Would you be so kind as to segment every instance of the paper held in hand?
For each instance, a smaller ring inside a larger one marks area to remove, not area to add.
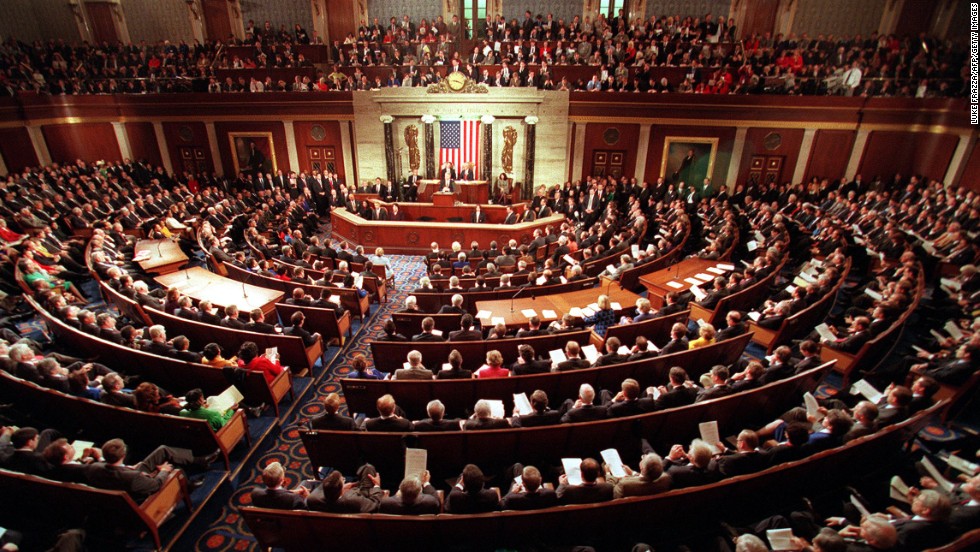
[[[563,458],[562,463],[569,485],[580,485],[583,483],[581,473],[581,466],[582,458]]]
[[[862,518],[870,516],[871,514],[861,501],[857,497],[852,494],[850,497],[850,501],[854,506],[861,514]]]
[[[618,450],[614,448],[612,448],[601,451],[601,455],[605,464],[609,467],[610,473],[617,478],[625,477],[627,475],[625,470]]]
[[[427,468],[427,449],[406,448],[405,455],[405,463],[404,478],[416,477],[421,481],[423,474]]]
[[[716,446],[720,441],[719,430],[717,421],[711,421],[707,422],[699,423],[699,430],[701,439],[713,446]]]
[[[814,328],[822,339],[830,341],[836,341],[837,337],[830,331],[829,327],[826,323],[822,323]]]
[[[953,338],[958,341],[962,339],[964,335],[960,329],[954,321],[951,320],[946,322],[944,326],[944,330]]]
[[[783,551],[794,550],[798,549],[792,544],[792,529],[785,528],[787,529],[775,529],[767,530],[766,534],[771,550],[776,551]]]
[[[877,404],[882,400],[883,395],[867,381],[862,379],[852,383],[852,388],[871,402]]]
[[[818,411],[819,406],[817,401],[813,394],[807,391],[804,395],[804,402],[806,407],[807,415],[813,417],[817,421],[821,420],[824,416]]]
[[[953,489],[954,484],[945,478],[926,455],[921,459],[921,464],[932,478],[936,481],[943,490],[948,493]]]
[[[206,406],[209,409],[221,412],[225,412],[242,401],[244,397],[234,385],[229,387],[219,395],[207,397]]]
[[[269,347],[271,348],[266,348],[265,353],[266,358],[272,362],[277,362],[278,358],[279,358],[278,353],[278,347]]]
[[[706,293],[702,291],[698,285],[691,285],[690,290],[696,299],[694,300],[700,301],[707,297]]]
[[[559,362],[564,362],[567,358],[563,350],[559,349],[549,351],[549,356],[552,362],[556,364],[561,363]]]
[[[896,475],[891,478],[890,482],[889,497],[900,502],[908,503],[908,498],[909,488],[906,483],[902,480],[900,476]]]
[[[503,419],[505,416],[505,412],[503,402],[502,400],[486,400],[489,405],[491,409],[491,417],[499,419]]]
[[[533,413],[533,409],[525,392],[513,394],[515,408],[518,415],[528,415]]]
[[[594,363],[596,359],[600,356],[595,344],[591,344],[586,346],[581,347],[581,351],[583,355],[590,363]]]
[[[73,460],[75,461],[79,460],[82,456],[85,450],[94,447],[94,442],[76,440],[70,444],[74,451],[74,455]]]

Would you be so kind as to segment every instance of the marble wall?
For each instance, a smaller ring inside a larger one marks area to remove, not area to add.
[[[288,30],[292,32],[297,22],[312,36],[313,24],[312,9],[309,0],[240,0],[243,21],[246,25],[251,18],[260,28],[268,19],[277,31],[281,25],[285,25]]]
[[[153,43],[166,39],[175,42],[183,40],[189,44],[193,42],[194,38],[187,6],[185,0],[122,0],[123,11],[130,34],[131,40],[135,43],[142,41]]]
[[[858,34],[866,36],[877,30],[885,8],[886,0],[864,0],[857,2],[850,0],[799,0],[798,6],[793,25],[793,32],[798,35],[806,32],[812,37],[822,34],[832,34],[838,36],[852,36]]]
[[[404,130],[409,125],[415,124],[419,130],[418,142],[422,161],[419,174],[425,174],[424,128],[419,118],[425,114],[448,117],[460,116],[477,117],[488,114],[497,118],[493,124],[493,161],[492,174],[496,176],[502,172],[501,155],[504,144],[503,131],[508,126],[513,126],[519,133],[514,149],[514,163],[512,175],[519,183],[524,181],[524,152],[526,136],[525,116],[532,115],[539,117],[536,133],[535,183],[550,185],[564,181],[567,170],[568,94],[561,92],[543,92],[531,89],[493,89],[487,94],[429,94],[423,89],[410,89],[400,88],[369,92],[357,92],[353,93],[357,171],[361,181],[385,174],[384,127],[380,120],[381,115],[394,116],[395,147],[404,149],[400,153],[403,176],[409,173],[408,151],[404,139]],[[435,143],[438,148],[438,122],[436,126]],[[485,168],[480,175],[486,176]]]

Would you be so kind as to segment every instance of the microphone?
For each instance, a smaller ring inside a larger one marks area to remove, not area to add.
[[[511,314],[513,314],[515,309],[514,308],[514,301],[517,297],[521,295],[526,288],[522,287],[520,287],[517,292],[513,295],[512,294],[511,301],[510,310]]]
[[[157,245],[157,249],[158,257],[162,258],[162,254],[161,249],[162,242],[158,240]]]
[[[247,299],[248,297],[246,289],[246,284],[250,278],[252,274],[251,272],[247,271],[246,270],[246,275],[244,279],[242,281],[242,286],[243,298]]]

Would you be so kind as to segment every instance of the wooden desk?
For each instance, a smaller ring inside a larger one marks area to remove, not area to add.
[[[679,293],[689,290],[693,285],[685,280],[701,273],[714,277],[719,275],[706,270],[710,267],[715,267],[719,264],[730,265],[727,261],[708,260],[697,258],[691,258],[680,262],[671,267],[641,276],[639,280],[649,292],[648,297],[654,309],[658,309],[665,304],[665,297],[671,290]],[[699,286],[705,292],[709,292],[712,286],[710,281]],[[669,282],[678,283],[680,287],[668,286]]]
[[[233,304],[243,313],[259,308],[274,321],[275,305],[283,296],[283,292],[247,284],[212,273],[203,268],[194,267],[189,269],[160,276],[154,279],[164,287],[175,287],[183,294],[189,296],[197,301],[208,300],[218,307],[224,307]],[[243,288],[247,294],[247,298],[243,293]]]
[[[487,223],[469,223],[475,207],[467,205],[438,208],[430,204],[398,203],[400,212],[406,217],[404,221],[369,221],[350,213],[343,207],[331,211],[331,232],[336,239],[363,246],[370,251],[377,247],[383,247],[387,253],[423,255],[430,251],[429,244],[435,241],[445,248],[455,240],[468,247],[471,241],[477,241],[482,248],[488,248],[492,240],[504,245],[512,238],[520,244],[530,243],[535,229],[543,230],[550,225],[557,229],[564,220],[564,215],[558,214],[531,222],[508,225],[501,224],[506,216],[506,208],[502,206],[482,206],[482,212],[486,214]],[[513,207],[516,213],[523,212],[524,204]],[[424,216],[432,220],[421,220]]]
[[[640,296],[628,290],[623,290],[616,282],[609,285],[565,293],[532,298],[529,289],[515,299],[505,299],[489,301],[479,301],[476,305],[478,311],[491,311],[491,317],[502,317],[508,328],[514,328],[527,326],[529,318],[521,312],[525,309],[533,309],[544,324],[560,318],[574,307],[583,308],[596,301],[599,295],[607,294],[612,302],[620,304],[621,309],[616,311],[618,316],[635,308],[636,301]],[[546,317],[542,314],[545,309],[555,311],[556,317]],[[492,325],[491,318],[481,320],[484,326]],[[513,303],[513,312],[510,311]]]
[[[489,188],[486,180],[478,180],[474,181],[455,181],[453,184],[454,194],[457,200],[461,201],[468,204],[484,204],[488,203],[489,197]],[[420,179],[418,189],[418,201],[423,202],[427,202],[431,201],[432,195],[441,189],[441,181],[433,179]]]
[[[134,247],[134,256],[146,250],[150,255],[149,259],[137,262],[146,273],[167,274],[174,272],[189,260],[177,243],[168,239],[159,240],[139,240]]]

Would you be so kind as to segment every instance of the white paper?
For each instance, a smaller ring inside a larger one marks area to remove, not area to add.
[[[662,394],[659,388],[659,387],[652,386],[648,388],[648,394],[651,395],[654,400],[658,400]]]
[[[560,276],[559,279],[562,284],[564,284],[568,283],[567,279],[563,276]]]
[[[517,410],[518,415],[528,415],[533,412],[532,407],[526,394],[527,393],[522,392],[522,393],[513,394],[514,400],[515,409]]]
[[[618,450],[614,448],[612,448],[601,451],[601,455],[605,464],[609,467],[610,473],[617,478],[621,478],[627,475],[625,470]]]
[[[771,550],[776,551],[796,550],[791,541],[792,535],[792,529],[787,528],[785,529],[777,529],[767,530],[766,534]]]
[[[616,311],[620,311],[624,309],[623,308],[621,304],[617,302],[611,302],[610,305],[612,310]]]
[[[723,275],[727,272],[716,267],[710,267],[706,268],[706,270],[711,273],[717,275]]]
[[[536,310],[532,309],[521,309],[521,314],[528,318],[532,317],[537,316]]]
[[[208,397],[205,404],[208,409],[215,410],[221,412],[225,412],[243,400],[244,398],[240,391],[233,385],[224,390],[220,395]]]
[[[723,263],[719,263],[715,266],[719,269],[726,271],[732,271],[736,268],[733,264]]]
[[[750,252],[754,251],[759,248],[758,247],[758,243],[756,241],[752,240],[746,243],[747,250]]]
[[[639,252],[640,250],[638,245],[636,244],[632,244],[631,247],[631,252],[632,256],[634,259],[638,257],[639,257]]]
[[[443,363],[441,366],[441,370],[444,371],[448,371],[452,370],[452,365],[449,363]]]
[[[813,417],[817,421],[821,420],[824,416],[818,411],[819,406],[817,401],[815,397],[809,392],[804,393],[804,401],[806,408],[808,417]]]
[[[701,290],[699,286],[693,285],[690,289],[696,300],[700,301],[707,297],[707,294]]]
[[[403,368],[405,369],[409,369],[411,368],[411,364],[410,363],[406,361],[407,362],[403,362]]]
[[[432,329],[431,332],[433,335],[441,337],[443,335],[443,331],[436,329]]]
[[[340,296],[336,295],[330,295],[328,299],[329,302],[340,305],[341,300]]]
[[[562,257],[564,261],[568,263],[574,265],[575,263],[575,259],[569,254],[567,254]]]
[[[792,285],[786,285],[788,286],[784,289],[790,294],[792,294],[796,291],[797,287],[796,286],[791,284]]]
[[[909,488],[901,478],[896,475],[891,478],[890,483],[889,496],[893,499],[908,504],[908,497]]]
[[[761,317],[761,313],[760,313],[756,311],[751,311],[747,313],[750,319],[757,322]]]
[[[600,356],[595,345],[590,343],[589,345],[581,347],[581,351],[583,355],[590,363],[594,362]]]
[[[697,286],[703,283],[699,280],[695,278],[689,277],[690,278],[685,278],[684,281],[692,286]]]
[[[535,284],[540,286],[544,284],[547,280],[545,276],[540,276],[535,280]]]
[[[553,363],[558,364],[556,363],[564,362],[567,358],[563,350],[559,349],[549,351],[549,356]]]
[[[867,288],[866,288],[864,292],[867,295],[876,301],[881,301],[884,297],[879,293],[871,289]]]
[[[278,348],[276,347],[265,348],[265,354],[266,358],[272,362],[276,362],[278,359]]]
[[[980,465],[966,460],[955,455],[951,455],[946,458],[947,464],[951,467],[971,476],[977,473],[980,469]]]
[[[427,463],[427,449],[406,448],[405,455],[405,463],[404,478],[416,477],[421,480],[426,469]]]
[[[921,353],[930,354],[926,350],[918,346],[914,345],[912,345],[912,347],[916,352]]]
[[[491,324],[495,326],[498,324],[505,324],[505,320],[504,317],[492,317],[491,320]]]
[[[815,327],[815,329],[822,339],[832,341],[836,341],[837,337],[829,330],[829,326],[825,323],[821,323],[821,324]]]
[[[718,425],[717,421],[710,421],[708,422],[699,423],[699,430],[701,439],[713,446],[715,446],[720,442]]]
[[[94,442],[77,440],[71,443],[71,445],[74,450],[74,456],[72,460],[76,461],[80,459],[86,449],[94,447]]]
[[[939,341],[944,341],[946,338],[939,333],[934,329],[931,329],[929,333]]]
[[[587,308],[593,311],[597,311],[601,309],[600,308],[599,305],[595,302],[592,303],[588,305],[587,304]]]
[[[871,514],[860,500],[859,500],[852,494],[850,497],[850,501],[861,514],[862,518],[870,516]]]
[[[699,328],[703,327],[707,324],[703,319],[699,318],[696,321],[697,324]]]
[[[949,288],[955,291],[959,291],[961,288],[961,284],[955,280],[946,278],[940,278],[941,285]]]
[[[884,396],[868,382],[864,378],[853,383],[852,387],[858,391],[862,395],[871,402],[875,404],[879,403]]]
[[[961,340],[964,335],[954,321],[951,320],[946,322],[944,326],[944,330],[952,337],[956,340]]]
[[[799,276],[798,276],[794,278],[793,283],[795,286],[800,287],[806,288],[808,284],[808,282]]]
[[[502,400],[486,400],[487,403],[489,403],[491,410],[491,417],[501,419],[505,417],[505,412],[503,402]]]
[[[797,276],[806,282],[811,284],[816,282],[816,279],[811,276],[810,274],[805,271],[803,271]]]
[[[543,309],[541,315],[542,313],[542,318],[546,320],[557,319],[558,317],[557,313],[553,310],[551,310]]]
[[[616,352],[621,355],[629,355],[630,353],[630,348],[625,345],[621,345],[617,350]]]
[[[582,311],[583,310],[578,307],[573,307],[569,310],[569,314],[574,317],[579,318],[584,318],[585,316]]]
[[[714,277],[708,274],[702,273],[698,273],[695,277],[706,283],[714,280]]]
[[[683,289],[684,285],[678,282],[674,281],[669,281],[666,285],[674,289]]]
[[[754,231],[754,236],[758,242],[764,242],[765,240],[765,236],[759,231]]]
[[[492,314],[492,312],[487,310],[480,310],[477,314],[476,318],[479,319],[483,320],[491,318]]]
[[[563,458],[562,463],[567,479],[569,485],[580,485],[583,483],[581,473],[581,469],[580,465],[583,460],[580,458]]]
[[[922,465],[933,479],[936,480],[940,487],[948,494],[953,488],[954,484],[946,479],[938,470],[927,456],[924,456],[921,461]]]
[[[581,313],[583,317],[590,317],[594,315],[595,311],[592,309],[588,307],[581,309]]]
[[[617,269],[614,265],[610,264],[606,266],[606,271],[611,275],[615,275],[617,270]]]

